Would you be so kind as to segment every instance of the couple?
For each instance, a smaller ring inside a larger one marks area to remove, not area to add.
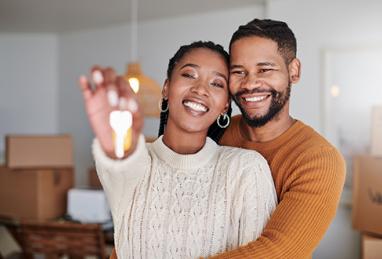
[[[115,75],[112,69],[93,68],[93,77],[97,88],[91,91],[91,86],[85,77],[81,77],[80,82],[89,119],[96,136],[93,147],[98,173],[111,207],[115,228],[115,242],[118,258],[194,258],[198,257],[225,258],[309,258],[320,241],[334,216],[344,181],[345,168],[342,157],[328,142],[312,129],[289,115],[289,98],[292,84],[298,82],[300,75],[300,63],[296,56],[296,41],[293,33],[285,23],[276,21],[255,19],[237,30],[233,35],[229,46],[230,58],[221,46],[208,42],[197,42],[181,47],[170,61],[162,94],[161,129],[164,133],[154,143],[145,145],[141,132],[143,119],[133,93],[122,78]],[[131,145],[123,159],[115,159],[111,129],[108,123],[109,113],[116,108],[132,111]],[[230,112],[229,92],[243,114],[233,117],[230,126],[224,131]],[[223,145],[239,147],[244,149],[218,146],[211,138]],[[117,93],[119,102],[114,101]]]

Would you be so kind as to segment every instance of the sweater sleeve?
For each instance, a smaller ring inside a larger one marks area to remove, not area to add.
[[[97,139],[94,140],[93,145],[93,154],[96,166],[97,173],[106,195],[113,216],[114,224],[118,226],[122,213],[127,211],[127,207],[132,201],[135,188],[138,183],[150,166],[150,159],[143,135],[142,134],[139,138],[137,147],[133,154],[127,158],[122,160],[115,160],[108,157],[103,151]]]
[[[260,235],[276,206],[277,202],[277,197],[271,173],[268,164],[263,157],[251,160],[257,162],[249,167],[249,171],[245,180],[247,183],[243,199],[243,206],[239,221],[239,245],[244,245],[251,241],[256,240]]]
[[[285,181],[283,188],[284,195],[267,224],[261,236],[256,240],[233,250],[210,258],[218,259],[231,258],[308,258],[321,240],[335,215],[345,179],[345,164],[341,155],[333,147],[323,147],[313,150],[315,151],[307,150],[295,163],[295,168],[289,177]]]

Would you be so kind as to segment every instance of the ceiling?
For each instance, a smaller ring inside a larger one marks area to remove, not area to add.
[[[132,0],[0,0],[0,32],[6,32],[13,33],[17,32],[50,33],[59,33],[103,27],[120,24],[128,23],[130,19],[130,13],[129,8]],[[258,4],[263,5],[266,0],[138,0],[138,13],[139,21],[143,21],[199,13],[242,7]]]

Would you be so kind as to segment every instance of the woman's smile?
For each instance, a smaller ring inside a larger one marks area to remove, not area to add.
[[[208,106],[202,102],[198,100],[199,101],[188,99],[186,99],[182,102],[186,110],[191,112],[194,115],[202,115],[208,112],[209,110]]]

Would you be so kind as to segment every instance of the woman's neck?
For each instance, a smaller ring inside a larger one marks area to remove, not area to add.
[[[205,144],[207,135],[207,132],[203,132],[191,133],[179,130],[174,127],[176,126],[167,125],[163,135],[163,141],[165,145],[175,152],[179,154],[194,154],[201,150]]]

